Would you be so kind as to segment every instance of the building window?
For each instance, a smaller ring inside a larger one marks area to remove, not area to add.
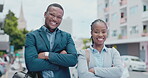
[[[130,34],[137,34],[138,33],[138,29],[137,26],[132,26],[131,29]]]
[[[117,13],[113,13],[115,14],[112,14],[112,20],[115,21],[117,20]]]
[[[113,5],[117,4],[118,0],[111,0],[111,5]]]
[[[109,7],[109,0],[105,0],[105,8]]]
[[[122,11],[121,16],[122,19],[124,17],[124,13]]]
[[[101,4],[99,5],[98,6],[98,12],[101,12],[103,9],[103,5]]]
[[[143,5],[143,11],[146,11],[147,9],[146,5]]]
[[[117,30],[113,30],[112,36],[115,37],[117,36]]]
[[[4,8],[3,4],[0,4],[0,12],[3,12],[3,6]]]
[[[127,27],[125,26],[123,27],[121,27],[121,35],[123,36],[127,36]]]
[[[105,8],[109,7],[108,6],[108,3],[105,3]]]
[[[106,15],[105,18],[105,22],[109,22],[109,15]]]
[[[143,25],[143,33],[147,33],[148,31],[148,26],[147,25]]]
[[[138,6],[137,5],[130,8],[130,15],[133,15],[137,13],[138,11]]]

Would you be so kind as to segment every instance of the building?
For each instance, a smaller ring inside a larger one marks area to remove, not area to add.
[[[59,27],[60,29],[67,32],[71,34],[73,34],[72,29],[72,19],[69,17],[65,18],[62,20],[62,21],[61,25]]]
[[[25,29],[26,29],[27,26],[25,18],[24,18],[23,5],[21,3],[20,14],[20,15],[18,19],[18,27],[17,25],[18,29],[22,30]]]
[[[3,23],[4,21],[2,13],[3,11],[4,4],[3,0],[0,0],[0,30],[3,26]]]
[[[3,30],[0,30],[0,52],[9,52],[9,46],[10,44],[9,39],[9,35],[5,34]]]
[[[109,27],[109,33],[107,41],[104,43],[109,46],[113,46],[117,48],[121,55],[132,55],[137,56],[144,60],[147,64],[148,66],[148,0],[98,0],[97,3],[97,16],[105,21]]]
[[[3,13],[3,9],[4,5],[3,0],[0,0],[0,56],[2,52],[9,52],[9,46],[10,44],[9,39],[9,35],[5,34],[3,30],[2,31],[4,20]]]

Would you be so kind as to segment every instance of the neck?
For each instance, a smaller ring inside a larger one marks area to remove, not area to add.
[[[52,29],[49,27],[45,25],[45,27],[51,32],[53,32],[57,29]]]
[[[54,32],[56,30],[54,29],[47,29],[51,32]]]
[[[93,48],[94,48],[98,50],[100,53],[102,49],[103,49],[104,45],[95,45],[94,43]]]

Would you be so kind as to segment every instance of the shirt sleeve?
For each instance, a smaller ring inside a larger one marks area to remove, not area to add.
[[[120,78],[122,76],[123,68],[123,64],[122,64],[120,55],[118,51],[114,48],[112,48],[110,52],[112,53],[112,57],[113,65],[112,67],[94,67],[95,71],[95,75],[105,78]]]
[[[85,55],[85,51],[82,50],[78,52],[78,68],[77,66],[78,74],[79,78],[102,78],[98,76],[97,76],[94,74],[88,71],[87,61]]]

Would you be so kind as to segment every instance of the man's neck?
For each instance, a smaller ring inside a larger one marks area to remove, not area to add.
[[[57,29],[52,29],[48,27],[45,25],[44,26],[51,32],[53,32]]]

